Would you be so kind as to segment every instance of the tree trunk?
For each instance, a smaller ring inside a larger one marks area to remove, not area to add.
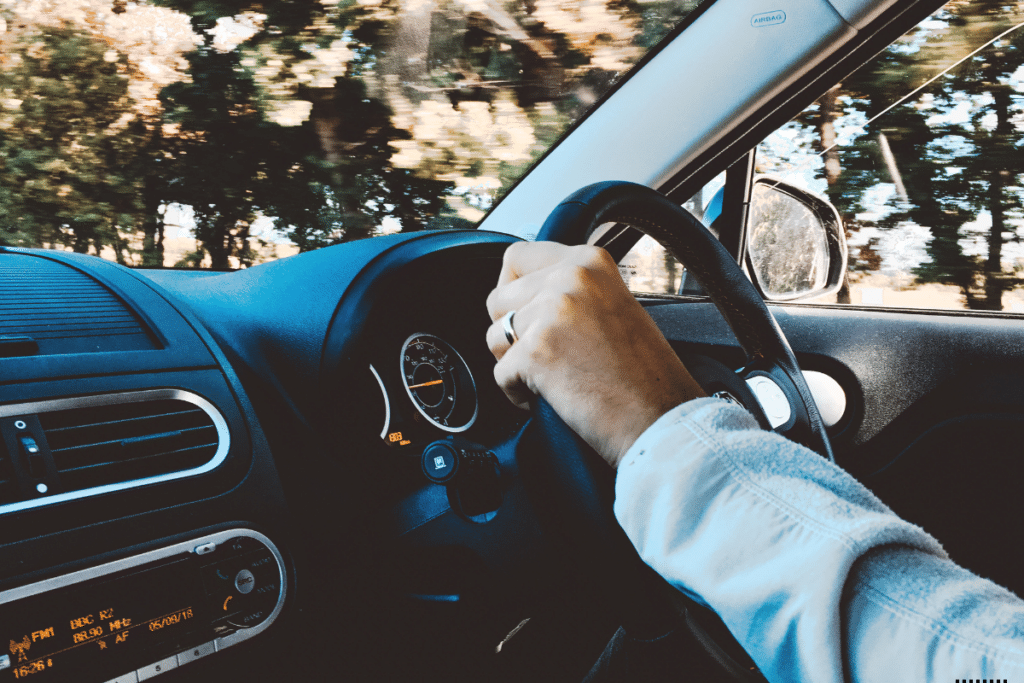
[[[211,258],[211,269],[226,269],[230,267],[229,260],[231,249],[231,230],[236,222],[223,214],[220,214],[213,219],[210,238],[202,241],[203,246]]]
[[[824,172],[828,187],[829,200],[834,205],[839,205],[841,198],[833,187],[837,184],[842,171],[835,128],[835,121],[838,116],[838,112],[836,108],[838,96],[841,90],[841,83],[828,90],[819,100],[818,135],[824,165]],[[844,272],[842,284],[837,294],[837,303],[846,304],[851,304],[849,274]],[[846,223],[845,216],[843,216],[844,228]]]
[[[984,310],[1002,311],[1002,295],[1005,284],[1002,273],[1001,256],[1003,241],[1002,233],[1006,230],[1003,202],[1003,189],[1005,182],[1004,175],[1008,172],[1001,170],[994,170],[990,175],[990,185],[988,193],[989,205],[992,221],[988,242],[988,250],[984,272],[984,291],[983,306]]]
[[[162,267],[164,263],[164,251],[163,244],[164,230],[163,217],[158,211],[158,206],[154,206],[147,198],[141,227],[143,235],[141,259],[141,265],[147,267]]]
[[[997,167],[989,175],[989,186],[987,194],[988,206],[992,221],[988,242],[988,251],[984,271],[984,297],[982,303],[985,310],[999,311],[1003,309],[1002,296],[1007,284],[1003,274],[1001,259],[1003,240],[1003,233],[1006,229],[1006,220],[1004,202],[1004,189],[1011,173],[1007,170],[999,167],[1004,165],[1007,152],[1004,148],[1013,131],[1010,118],[1011,97],[1005,86],[993,90],[994,106],[998,123],[989,137],[991,156]]]
[[[416,103],[425,97],[423,91],[429,83],[427,58],[429,49],[433,14],[437,6],[436,0],[424,0],[414,3],[404,3],[394,27],[389,46],[382,61],[380,73],[397,76],[396,84],[407,98]]]
[[[837,183],[842,171],[840,163],[839,151],[836,142],[835,121],[838,115],[836,108],[837,100],[842,84],[837,84],[823,95],[819,100],[819,107],[818,130],[824,166],[825,177],[830,190]]]

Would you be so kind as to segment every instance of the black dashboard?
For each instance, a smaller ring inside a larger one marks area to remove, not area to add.
[[[252,406],[217,344],[194,315],[174,304],[135,273],[98,259],[75,255],[4,249],[0,254],[3,320],[0,324],[0,514],[5,518],[0,535],[0,598],[2,641],[10,644],[0,656],[0,680],[109,680],[160,663],[161,671],[176,668],[179,654],[238,644],[270,627],[281,611],[293,576],[285,501],[275,467]],[[249,611],[241,594],[218,613],[208,608],[213,599],[200,578],[201,566],[230,555],[229,539],[259,538],[262,549],[272,554],[274,569],[257,587],[271,604]],[[152,592],[144,590],[146,577],[161,577]],[[222,617],[236,621],[251,617],[245,626],[216,621]],[[206,546],[208,557],[199,561],[198,546]]]
[[[567,451],[569,444],[536,441],[539,422],[508,402],[493,381],[485,305],[511,236],[457,231],[395,235],[353,242],[231,273],[130,270],[94,257],[62,252],[0,248],[0,644],[0,681],[204,681],[580,680],[618,624],[607,605],[632,598],[619,582],[603,579],[550,519],[599,502],[599,493],[547,489],[531,455]],[[924,459],[956,463],[962,451],[991,454],[994,462],[1019,438],[1019,415],[984,433],[962,416],[981,399],[1019,405],[1019,384],[976,381],[981,362],[1019,374],[1019,329],[1003,320],[856,310],[839,315],[824,307],[774,307],[805,368],[829,373],[851,399],[831,434],[838,461],[927,527],[945,530],[964,556],[976,550],[978,534],[961,533],[963,512],[943,518],[907,495]],[[702,353],[734,366],[741,361],[734,337],[709,303],[650,300],[646,308],[680,354]],[[893,386],[914,386],[914,377],[950,383],[911,409],[891,400]],[[938,414],[949,428],[917,447],[916,435],[928,433]],[[990,571],[1016,589],[1010,564]],[[1000,481],[1019,482],[1016,463]],[[535,616],[510,645],[505,639]],[[905,348],[928,350],[907,359]],[[979,466],[978,480],[993,485]]]
[[[506,470],[514,457],[503,445],[526,423],[526,414],[510,404],[491,379],[493,360],[483,340],[489,321],[483,302],[495,282],[508,236],[484,233],[398,235],[343,245],[233,273],[132,271],[99,259],[71,253],[0,249],[0,430],[4,436],[0,461],[0,604],[1,680],[136,681],[160,674],[163,680],[316,679],[344,652],[342,668],[357,678],[403,678],[402,667],[374,661],[388,639],[430,624],[466,596],[467,585],[503,579],[527,562],[522,538],[539,539],[539,531],[494,516],[499,506],[528,506]],[[463,455],[459,486],[440,486],[425,476],[423,446],[446,438]],[[512,591],[499,609],[509,613],[473,636],[494,644],[517,616]],[[462,628],[433,642],[466,639]]]

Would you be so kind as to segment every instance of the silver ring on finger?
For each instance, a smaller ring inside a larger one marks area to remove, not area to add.
[[[506,339],[510,346],[518,340],[518,336],[515,331],[513,325],[513,319],[516,312],[517,311],[513,310],[505,314],[501,319],[502,328]]]

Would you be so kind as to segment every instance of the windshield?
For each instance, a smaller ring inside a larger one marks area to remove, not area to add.
[[[231,0],[0,0],[0,245],[75,250],[135,266],[240,267],[349,240],[400,231],[474,227],[492,204],[603,94],[698,5],[700,1],[546,0],[510,4],[483,0],[348,0],[235,2]]]

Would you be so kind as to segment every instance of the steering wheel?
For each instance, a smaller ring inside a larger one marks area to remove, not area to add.
[[[728,387],[741,386],[729,394],[755,402],[742,380],[754,377],[770,377],[792,407],[790,419],[776,431],[832,460],[832,451],[824,425],[789,344],[758,292],[718,240],[693,215],[653,189],[629,182],[609,181],[589,185],[568,196],[549,216],[536,239],[583,245],[594,230],[607,222],[632,225],[658,240],[698,278],[733,331],[748,360],[743,368],[733,373],[721,365],[726,377],[719,377]],[[548,526],[560,531],[584,564],[599,567],[604,585],[615,587],[610,598],[628,634],[641,638],[658,637],[679,624],[678,604],[681,594],[643,563],[613,516],[614,472],[561,419],[547,402],[539,397],[533,407],[534,417],[517,452],[521,470],[532,486],[546,490],[543,512],[550,517]],[[701,607],[683,600],[689,612],[701,611]],[[707,390],[707,378],[694,374]],[[759,413],[759,405],[748,406]]]

